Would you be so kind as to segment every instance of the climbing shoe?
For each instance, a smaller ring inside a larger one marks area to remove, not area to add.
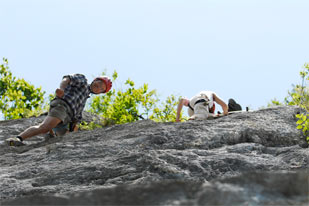
[[[13,138],[9,138],[4,141],[10,146],[21,146],[25,145],[21,140],[20,138],[16,137],[11,137]]]
[[[228,109],[229,107],[228,112],[237,111],[241,111],[242,109],[242,107],[237,103],[236,102],[234,99],[229,99],[228,107]]]

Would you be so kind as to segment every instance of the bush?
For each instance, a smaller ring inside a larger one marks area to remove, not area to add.
[[[100,124],[95,123],[94,121],[92,122],[86,123],[88,122],[82,121],[79,125],[79,129],[82,130],[93,130],[97,128],[102,128],[104,124],[102,122],[102,125]]]
[[[113,89],[105,95],[93,97],[90,101],[88,111],[102,116],[104,119],[102,123],[103,126],[113,124],[121,124],[136,121],[140,119],[150,119],[157,121],[164,122],[175,121],[176,115],[176,109],[179,98],[174,95],[169,96],[158,108],[156,104],[160,102],[155,90],[149,90],[148,84],[144,84],[140,87],[136,89],[135,84],[132,80],[128,79],[125,83],[126,90],[119,90]],[[43,97],[45,93],[40,88],[36,88],[23,79],[18,79],[13,76],[8,66],[8,60],[4,58],[0,68],[1,68],[0,73],[0,110],[3,114],[5,119],[13,119],[24,118],[40,114],[47,110],[48,107]],[[102,126],[95,123],[87,123],[83,122],[79,126],[84,129],[92,129]],[[115,71],[112,76],[113,83],[117,80],[119,74]],[[49,95],[49,99],[53,99],[54,95]]]
[[[300,75],[302,79],[302,85],[296,85],[292,92],[289,92],[289,97],[285,99],[287,101],[289,105],[296,105],[306,110],[306,114],[299,114],[295,116],[298,118],[297,125],[297,129],[299,129],[303,131],[303,133],[306,137],[307,142],[309,143],[309,92],[309,88],[307,84],[309,79],[309,64],[305,64],[304,66],[304,70],[300,72]]]
[[[308,114],[309,108],[309,89],[308,85],[309,75],[309,65],[307,62],[304,66],[304,68],[300,73],[301,78],[302,80],[302,84],[294,85],[292,90],[288,92],[288,96],[285,98],[284,103],[282,103],[275,99],[267,106],[280,105],[293,105],[298,106],[304,109],[305,109],[306,113],[304,114],[298,114],[295,116],[299,119],[296,123],[297,125],[297,129],[303,130],[302,131],[305,136],[308,143],[309,143],[309,112]]]
[[[121,124],[136,121],[140,119],[151,119],[157,121],[175,121],[176,111],[174,107],[177,103],[177,97],[171,95],[162,106],[163,108],[156,107],[155,105],[160,101],[158,98],[155,90],[149,90],[148,84],[143,84],[140,88],[135,88],[135,84],[132,80],[128,79],[125,83],[126,90],[119,90],[113,89],[105,95],[93,97],[90,102],[90,107],[87,111],[97,114],[101,116],[105,119],[105,124]],[[115,71],[112,76],[113,83],[118,77],[118,73]]]
[[[158,122],[175,122],[176,120],[177,110],[174,109],[177,107],[179,100],[179,98],[174,95],[171,95],[167,97],[167,99],[161,105],[161,107],[155,107],[153,110],[153,114],[150,116],[150,120],[151,119]]]
[[[0,65],[0,99],[1,97],[0,104],[0,110],[4,116],[5,119],[16,119],[21,118],[28,117],[42,113],[43,111],[44,96],[45,92],[41,91],[41,86],[40,88],[36,88],[32,85],[27,82],[23,79],[18,79],[14,77],[9,69],[8,64],[8,60],[3,57],[3,64]]]

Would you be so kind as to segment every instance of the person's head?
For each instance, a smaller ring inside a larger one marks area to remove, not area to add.
[[[95,94],[105,93],[109,92],[112,87],[112,82],[108,77],[104,76],[100,77],[98,77],[94,79],[90,86],[91,87],[91,91]]]

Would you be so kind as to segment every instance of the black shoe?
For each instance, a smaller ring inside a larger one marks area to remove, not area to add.
[[[241,111],[242,109],[242,107],[237,103],[236,102],[234,99],[229,99],[228,108],[228,112],[237,111]]]

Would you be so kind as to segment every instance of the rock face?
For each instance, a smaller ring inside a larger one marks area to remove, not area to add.
[[[213,120],[199,121],[193,121],[182,123],[156,123],[148,120],[122,125],[117,125],[91,131],[83,131],[45,140],[43,136],[34,137],[26,141],[27,146],[16,148],[11,148],[4,145],[0,146],[0,200],[2,205],[155,205],[309,205],[308,180],[309,150],[300,146],[303,138],[301,132],[296,129],[296,121],[295,114],[303,111],[296,107],[277,107],[251,112],[239,113]],[[0,122],[0,137],[2,141],[10,135],[18,134],[22,130],[41,121],[42,117]]]

